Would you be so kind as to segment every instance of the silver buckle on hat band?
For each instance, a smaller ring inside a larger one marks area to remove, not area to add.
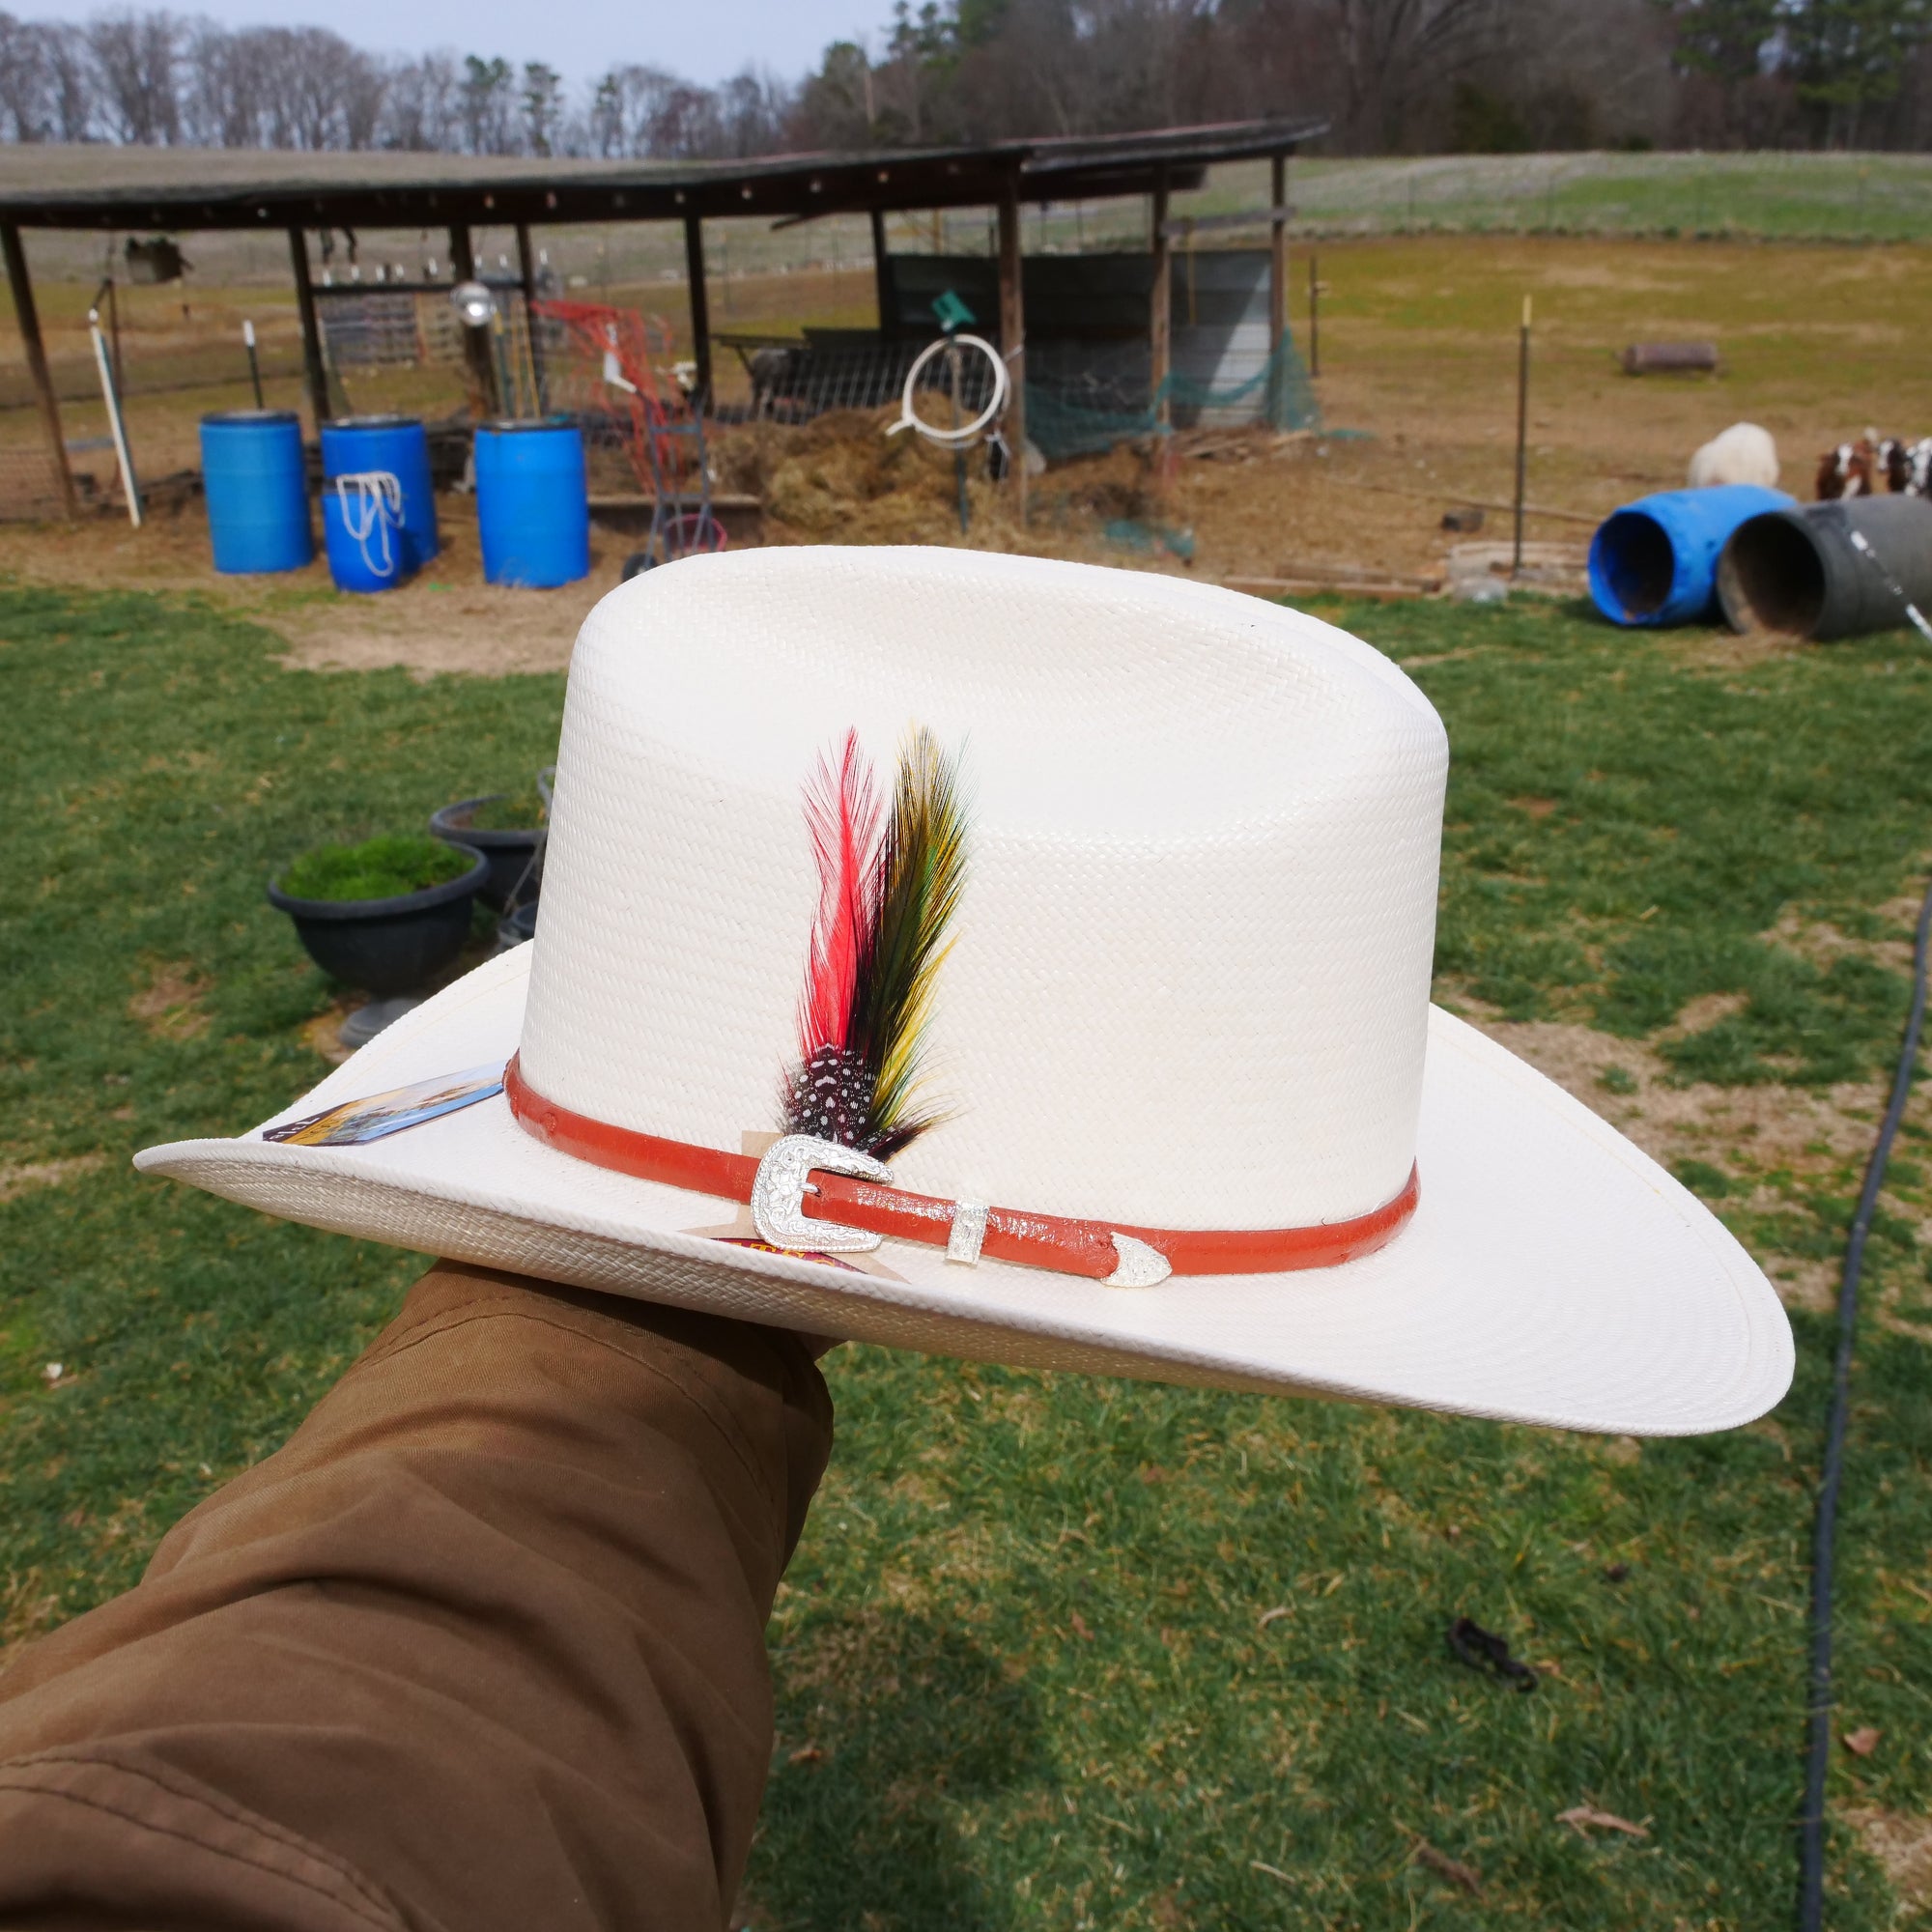
[[[804,1196],[817,1192],[808,1179],[813,1169],[890,1184],[892,1170],[875,1158],[843,1145],[810,1136],[792,1135],[777,1139],[760,1160],[753,1184],[750,1207],[753,1223],[761,1238],[774,1248],[794,1252],[861,1253],[878,1249],[882,1237],[875,1233],[804,1215]]]
[[[891,1184],[891,1169],[873,1157],[840,1144],[810,1136],[792,1135],[777,1139],[760,1158],[751,1192],[751,1216],[760,1237],[773,1248],[789,1252],[832,1254],[871,1252],[881,1245],[882,1236],[805,1214],[805,1196],[818,1191],[808,1179],[813,1169]],[[1130,1289],[1153,1287],[1168,1279],[1173,1269],[1167,1258],[1150,1244],[1116,1232],[1111,1236],[1118,1260],[1103,1285]],[[988,1222],[988,1208],[980,1202],[955,1201],[946,1247],[947,1262],[976,1266],[980,1259]]]

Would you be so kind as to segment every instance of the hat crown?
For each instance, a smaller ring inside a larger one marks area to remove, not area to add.
[[[779,1129],[819,886],[802,798],[816,765],[854,729],[883,781],[917,724],[958,757],[967,804],[965,888],[930,1013],[924,1095],[945,1117],[893,1161],[897,1183],[925,1193],[1140,1226],[1261,1229],[1349,1219],[1397,1194],[1413,1159],[1425,1047],[1447,744],[1435,712],[1396,667],[1344,632],[1252,598],[1143,573],[941,550],[775,549],[693,558],[640,577],[601,601],[585,622],[573,659],[520,1064],[532,1088],[564,1108],[638,1131],[735,1151],[744,1131]]]

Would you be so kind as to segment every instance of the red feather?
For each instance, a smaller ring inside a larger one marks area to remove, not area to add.
[[[805,813],[820,878],[820,904],[812,934],[807,982],[799,1012],[801,1060],[808,1063],[820,1047],[847,1045],[856,973],[876,911],[877,871],[876,855],[882,810],[872,772],[854,730],[846,735],[837,771],[825,757],[805,791]]]

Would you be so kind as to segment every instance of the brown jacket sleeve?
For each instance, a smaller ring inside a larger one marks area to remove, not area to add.
[[[784,1333],[441,1264],[415,1285],[400,1316],[276,1454],[205,1501],[164,1538],[141,1584],[26,1650],[0,1678],[0,1924],[66,1927],[360,1928],[717,1928],[725,1921],[749,1849],[771,1751],[772,1713],[762,1628],[831,1445],[830,1401],[804,1343]]]

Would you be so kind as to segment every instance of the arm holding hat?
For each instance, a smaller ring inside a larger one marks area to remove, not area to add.
[[[211,1496],[167,1535],[138,1586],[27,1649],[0,1676],[0,1922],[274,1928],[722,1926],[733,1903],[762,1792],[773,1736],[763,1626],[831,1446],[831,1405],[805,1340],[782,1332],[442,1263],[414,1286],[401,1314],[276,1454]]]

